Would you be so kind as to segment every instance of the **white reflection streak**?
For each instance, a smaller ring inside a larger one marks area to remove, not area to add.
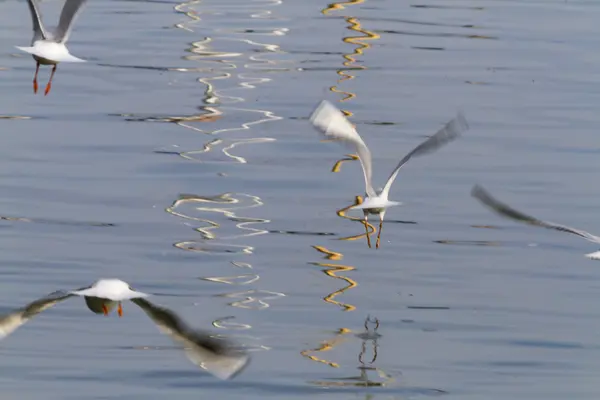
[[[282,293],[264,290],[247,290],[249,291],[222,294],[217,296],[229,298],[244,298],[241,300],[232,302],[230,305],[235,307],[251,309],[264,309],[270,307],[270,304],[263,300],[268,300],[280,298],[286,295]]]
[[[188,26],[194,24],[195,24],[201,21],[200,17],[196,11],[192,9],[185,9],[201,2],[201,0],[193,0],[187,2],[181,3],[174,6],[174,10],[179,13],[185,14],[190,20],[180,23],[176,24],[175,27],[185,30],[189,32],[195,32]]]
[[[183,250],[200,253],[214,253],[218,251],[214,248],[222,247],[227,253],[231,253],[233,251],[227,249],[235,248],[236,249],[242,249],[237,253],[252,254],[254,249],[254,248],[250,246],[241,245],[225,244],[211,244],[209,248],[209,246],[202,246],[196,241],[183,241],[175,244],[174,246]]]
[[[243,139],[234,141],[228,146],[227,146],[220,150],[228,157],[238,162],[243,164],[248,163],[246,159],[240,156],[231,155],[228,150],[232,149],[237,146],[241,144],[251,144],[256,143],[271,142],[276,140],[272,138],[253,138],[251,139]],[[197,154],[201,154],[209,152],[214,146],[219,145],[225,142],[223,139],[216,139],[204,145],[204,149],[195,151],[181,152],[180,155],[182,157],[191,160],[199,160],[196,158],[190,156]]]
[[[240,275],[223,277],[211,277],[201,278],[201,279],[209,281],[227,284],[236,285],[246,285],[254,282],[260,279],[258,274],[249,273]],[[253,269],[252,268],[251,264],[248,263],[238,262],[231,262],[231,264],[239,268]]]
[[[195,207],[194,210],[199,211],[221,213],[230,220],[236,222],[236,227],[242,230],[250,233],[228,236],[219,239],[232,239],[260,235],[268,233],[268,230],[260,229],[248,226],[252,224],[260,224],[269,223],[270,220],[255,218],[240,217],[233,210],[252,208],[261,206],[264,204],[258,196],[240,193],[236,195],[241,195],[250,198],[253,204],[236,207],[211,207],[207,206],[199,207]],[[209,227],[195,228],[198,232],[202,233],[206,239],[215,239],[216,235],[211,232],[211,230],[218,229],[220,225],[210,220],[191,216],[174,210],[183,204],[196,202],[201,203],[217,203],[214,201],[199,197],[193,197],[191,198],[186,198],[175,201],[172,206],[166,209],[167,212],[182,218],[207,223]],[[240,200],[229,196],[231,194],[226,194],[221,197],[231,200],[229,204],[235,204],[240,202]]]
[[[252,132],[254,125],[283,119],[270,111],[229,107],[222,107],[223,104],[234,104],[248,101],[243,97],[231,95],[231,91],[256,89],[261,85],[271,82],[271,78],[253,75],[288,71],[292,69],[279,66],[280,62],[262,58],[271,54],[284,54],[279,45],[254,41],[238,37],[217,37],[226,32],[231,36],[285,36],[289,28],[272,27],[258,30],[245,29],[241,31],[216,28],[212,30],[218,36],[214,38],[209,37],[193,42],[188,54],[183,59],[201,64],[196,68],[181,68],[176,70],[183,72],[201,72],[204,76],[198,78],[198,82],[205,85],[204,104],[215,105],[226,118],[230,115],[228,111],[256,113],[260,115],[257,120],[243,123],[239,126],[208,130],[198,128],[192,123],[180,125],[201,133],[215,135],[226,132],[243,131]],[[197,197],[190,197],[175,201],[167,211],[184,219],[206,223],[207,227],[196,228],[205,238],[216,239],[214,231],[221,226],[215,222],[195,216],[177,207],[189,204],[197,205],[193,212],[214,212],[222,214],[245,233],[217,239],[231,239],[266,234],[267,230],[256,228],[256,224],[271,222],[264,219],[241,217],[237,215],[238,209],[262,206],[263,202],[256,196],[240,194],[251,200],[249,204],[226,194],[218,201]],[[277,20],[272,11],[261,9],[281,5],[283,0],[224,0],[206,1],[194,0],[175,5],[175,11],[184,14],[190,19],[175,26],[192,33],[206,15],[227,15],[245,13],[254,19]],[[178,153],[184,158],[195,160],[194,155],[206,153],[219,148],[228,158],[242,164],[248,163],[244,157],[232,154],[234,148],[240,145],[273,142],[275,138],[253,137],[251,138],[217,139],[204,145],[204,149]],[[268,300],[284,297],[283,293],[261,290],[246,291],[220,295],[235,300],[229,304],[234,307],[259,310],[270,307]],[[259,274],[247,273],[234,276],[222,276],[202,278],[209,281],[233,285],[249,285],[259,280]],[[233,49],[214,50],[215,40],[240,42],[253,47],[240,53],[237,46]],[[229,322],[227,317],[214,322],[214,326],[225,329],[250,329],[251,325]],[[189,251],[203,251],[201,242],[181,242],[180,246],[187,246]],[[215,83],[229,79],[236,79],[233,87],[216,89]],[[232,263],[235,267],[253,269],[249,263]],[[253,248],[249,246],[237,246],[244,252],[251,253]],[[268,346],[259,346],[253,350],[269,350]],[[194,9],[200,4],[203,10]],[[242,68],[246,73],[239,73]]]
[[[226,128],[212,131],[211,135],[212,134],[235,131],[240,130],[250,130],[252,125],[264,123],[270,121],[275,121],[283,119],[283,117],[276,116],[273,112],[265,110],[249,109],[238,108],[228,107],[222,107],[222,109],[236,110],[241,111],[253,112],[262,113],[265,117],[265,118],[258,120],[241,124],[241,127],[231,128]]]

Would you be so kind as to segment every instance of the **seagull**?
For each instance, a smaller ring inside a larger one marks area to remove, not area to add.
[[[118,279],[101,279],[88,287],[68,292],[68,294],[78,296],[83,296],[89,309],[96,314],[102,313],[107,317],[116,304],[118,307],[118,315],[122,318],[123,312],[121,302],[125,300],[131,300],[137,298],[149,297],[148,294],[133,290],[130,285],[123,281]]]
[[[239,374],[250,362],[250,356],[241,350],[235,349],[232,342],[222,339],[217,339],[210,333],[200,330],[193,329],[174,312],[167,308],[156,305],[145,299],[150,295],[135,291],[126,283],[117,279],[101,279],[89,287],[72,291],[55,291],[16,310],[4,315],[0,315],[0,340],[5,338],[18,328],[43,311],[52,307],[62,301],[75,296],[81,296],[85,297],[88,308],[95,313],[103,313],[107,314],[110,309],[106,304],[102,305],[102,301],[110,303],[111,307],[123,300],[130,300],[141,308],[152,320],[161,332],[169,336],[173,341],[182,345],[188,358],[192,363],[223,380],[230,379]],[[88,298],[93,300],[92,304],[88,302]]]
[[[392,206],[401,205],[402,203],[388,200],[389,191],[402,166],[412,158],[433,152],[457,138],[469,128],[467,121],[461,112],[434,135],[429,138],[411,151],[402,159],[393,171],[382,189],[375,190],[371,183],[372,167],[371,153],[353,125],[347,119],[343,113],[327,100],[320,102],[310,117],[310,121],[316,129],[328,139],[341,141],[355,148],[363,170],[366,190],[365,200],[360,204],[350,208],[355,209],[362,209],[364,214],[364,222],[367,233],[367,240],[370,248],[371,244],[367,225],[368,219],[368,214],[378,215],[380,220],[379,229],[376,242],[376,248],[379,248],[380,238],[383,221],[387,208]]]
[[[37,78],[39,70],[40,64],[53,66],[49,80],[45,89],[45,96],[50,92],[52,80],[59,62],[85,62],[85,61],[70,54],[65,44],[69,38],[72,28],[72,23],[86,0],[66,0],[61,13],[58,27],[52,32],[47,31],[44,26],[39,8],[36,0],[27,0],[33,24],[34,35],[30,47],[22,47],[16,46],[18,49],[31,54],[36,61],[36,69],[33,81],[33,87],[34,93],[37,93],[38,87]]]
[[[485,205],[497,213],[505,217],[528,224],[554,230],[570,233],[581,237],[589,241],[600,244],[600,237],[591,234],[582,230],[577,229],[547,221],[543,221],[516,210],[492,197],[481,185],[476,185],[472,188],[471,195]],[[593,260],[600,260],[600,251],[598,251],[584,255]]]

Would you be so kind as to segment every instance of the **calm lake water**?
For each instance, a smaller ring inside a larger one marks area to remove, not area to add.
[[[231,336],[252,350],[253,362],[236,380],[223,382],[195,368],[135,305],[124,304],[125,318],[94,316],[73,299],[45,312],[0,343],[0,384],[3,399],[305,399],[395,399],[441,397],[451,399],[597,399],[600,394],[600,265],[582,256],[598,248],[578,238],[501,219],[470,198],[471,185],[480,183],[503,201],[545,219],[600,233],[599,188],[595,183],[600,156],[600,55],[598,50],[600,3],[595,1],[358,0],[334,3],[318,0],[90,1],[77,21],[69,46],[73,54],[88,60],[86,64],[59,64],[51,94],[32,94],[33,60],[13,47],[30,44],[31,21],[24,1],[0,0],[0,122],[2,141],[0,148],[0,306],[10,311],[54,290],[78,288],[103,277],[120,277],[198,326]],[[358,161],[343,162],[335,174],[331,168],[350,151],[321,140],[307,121],[312,108],[324,97],[348,112],[374,154],[374,179],[381,184],[399,159],[462,109],[472,127],[462,138],[433,155],[412,160],[402,171],[391,196],[405,205],[388,210],[380,250],[368,249],[359,213],[341,211],[365,191]],[[45,20],[53,26],[63,2],[42,1]],[[41,67],[39,79],[43,89],[51,68]]]

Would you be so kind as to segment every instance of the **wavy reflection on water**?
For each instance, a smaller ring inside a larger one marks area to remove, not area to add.
[[[352,241],[365,237],[366,237],[368,241],[368,236],[376,232],[375,226],[370,223],[362,218],[356,217],[351,217],[346,215],[346,212],[353,207],[362,204],[363,200],[362,196],[355,196],[355,202],[337,211],[336,213],[340,218],[344,218],[353,221],[357,221],[361,223],[365,228],[365,234],[353,235],[349,236],[340,238],[337,240]]]
[[[352,311],[357,308],[353,305],[334,300],[337,296],[357,286],[357,282],[346,276],[342,275],[338,275],[338,273],[349,272],[357,269],[353,266],[333,263],[313,262],[308,264],[320,266],[325,268],[323,271],[327,276],[344,281],[347,285],[327,295],[323,298],[325,302],[339,306],[345,311]],[[323,246],[311,246],[317,251],[325,255],[324,259],[337,261],[343,259],[343,254],[330,250]]]
[[[194,132],[217,137],[198,143],[177,144],[154,152],[176,155],[192,162],[226,164],[247,164],[252,162],[238,153],[243,146],[274,142],[275,138],[259,136],[256,132],[260,124],[276,122],[283,119],[271,110],[247,107],[243,104],[253,104],[263,86],[272,84],[277,74],[295,71],[279,43],[289,30],[275,14],[276,7],[282,4],[282,0],[217,0],[191,0],[177,3],[173,8],[183,18],[173,26],[190,34],[191,39],[185,46],[181,59],[187,64],[175,71],[196,75],[192,84],[199,85],[203,93],[198,108],[201,112],[191,115],[127,115],[128,120],[150,122],[170,122]],[[259,196],[241,193],[225,193],[214,196],[180,195],[165,211],[183,219],[200,235],[198,239],[176,242],[175,247],[191,252],[248,257],[254,253],[254,247],[239,241],[268,233],[262,226],[271,220],[242,215],[244,210],[264,206]],[[228,305],[243,310],[261,310],[269,307],[272,301],[285,296],[285,293],[255,288],[261,277],[254,271],[251,263],[230,260],[229,267],[237,270],[198,278],[203,281],[221,285],[244,286],[248,290],[240,290],[214,295],[228,300]],[[232,317],[221,317],[212,324],[221,329],[250,330],[252,325],[242,322],[232,321]],[[257,345],[253,350],[269,350],[267,346]]]
[[[207,277],[201,278],[202,280],[221,283],[233,285],[245,285],[256,282],[260,278],[258,274],[252,273],[247,273],[245,274],[231,276],[211,277]],[[237,262],[232,261],[231,264],[239,268],[253,269],[251,265],[247,263]]]
[[[265,290],[259,290],[254,289],[240,292],[218,294],[217,297],[240,299],[227,304],[235,307],[248,309],[261,310],[270,307],[270,303],[266,301],[280,298],[281,297],[286,297],[284,293]]]
[[[201,227],[194,227],[195,231],[201,234],[201,239],[178,242],[173,245],[183,250],[194,252],[229,255],[252,255],[254,247],[244,244],[230,243],[230,241],[265,234],[267,230],[254,227],[253,225],[269,223],[266,219],[244,217],[238,214],[244,210],[264,206],[259,196],[241,193],[226,193],[213,196],[204,196],[189,194],[183,194],[164,210],[170,214],[186,220],[186,225],[190,225],[192,221],[202,223]],[[243,290],[217,294],[213,296],[230,299],[228,305],[239,309],[250,310],[261,310],[269,307],[272,300],[286,296],[283,293],[258,289]],[[230,265],[244,272],[224,275],[199,277],[202,281],[235,286],[243,286],[255,284],[261,277],[254,272],[251,264],[247,262],[230,261]],[[251,324],[232,322],[232,317],[221,317],[212,322],[215,327],[222,329],[244,330],[251,329]],[[257,345],[248,345],[244,348],[249,351],[268,350],[267,346]],[[258,340],[247,335],[246,339]]]
[[[226,223],[233,222],[235,232],[242,230],[243,234],[238,234],[226,236],[220,236],[219,239],[234,239],[265,234],[268,230],[251,227],[251,225],[268,223],[271,220],[255,218],[242,217],[236,214],[238,210],[259,207],[264,205],[258,196],[241,193],[227,193],[215,196],[205,196],[182,194],[178,199],[173,202],[171,206],[166,208],[166,212],[184,219],[205,223],[205,226],[193,228],[202,235],[202,239],[207,240],[212,240],[217,238],[216,231],[222,232],[231,228],[225,225]],[[219,214],[226,219],[220,222],[214,219],[219,218]],[[211,219],[200,217],[205,214],[211,215]]]
[[[381,325],[378,319],[368,316],[365,320],[364,325],[364,332],[356,333],[347,328],[342,328],[337,331],[334,337],[323,341],[317,348],[301,351],[302,355],[312,361],[327,365],[333,368],[338,368],[342,365],[336,362],[325,359],[315,353],[329,352],[339,345],[346,342],[351,339],[357,338],[361,340],[360,350],[358,354],[359,370],[359,375],[316,381],[309,381],[308,383],[321,387],[381,387],[388,386],[396,381],[396,377],[379,368],[375,365],[378,355],[378,339],[382,337],[377,331]]]

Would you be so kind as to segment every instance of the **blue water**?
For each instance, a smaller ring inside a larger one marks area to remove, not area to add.
[[[593,1],[429,1],[363,0],[335,3],[316,1],[90,1],[77,21],[68,49],[89,63],[59,65],[50,95],[32,94],[33,60],[13,47],[30,43],[31,21],[24,1],[0,0],[0,123],[2,135],[0,162],[0,309],[15,309],[54,290],[79,288],[103,277],[117,277],[155,296],[155,301],[176,311],[194,326],[226,334],[248,347],[254,359],[235,380],[222,382],[196,368],[133,304],[124,304],[125,318],[93,316],[78,299],[65,301],[37,317],[0,343],[0,385],[3,399],[89,399],[304,398],[311,395],[329,399],[442,397],[461,399],[596,399],[600,393],[595,371],[600,367],[599,268],[584,256],[598,247],[577,237],[515,223],[492,214],[468,195],[477,182],[503,201],[541,218],[600,233],[596,212],[600,191],[593,183],[598,167],[600,57],[596,49],[600,4]],[[343,162],[336,174],[331,168],[351,150],[323,142],[307,121],[312,108],[324,97],[347,111],[373,153],[375,182],[381,185],[399,159],[462,109],[472,127],[462,138],[433,155],[409,161],[392,189],[391,199],[405,203],[387,211],[380,250],[368,249],[358,213],[336,214],[365,191],[358,161]],[[52,26],[63,2],[42,1],[45,20]],[[51,69],[42,66],[39,79],[43,89]]]

